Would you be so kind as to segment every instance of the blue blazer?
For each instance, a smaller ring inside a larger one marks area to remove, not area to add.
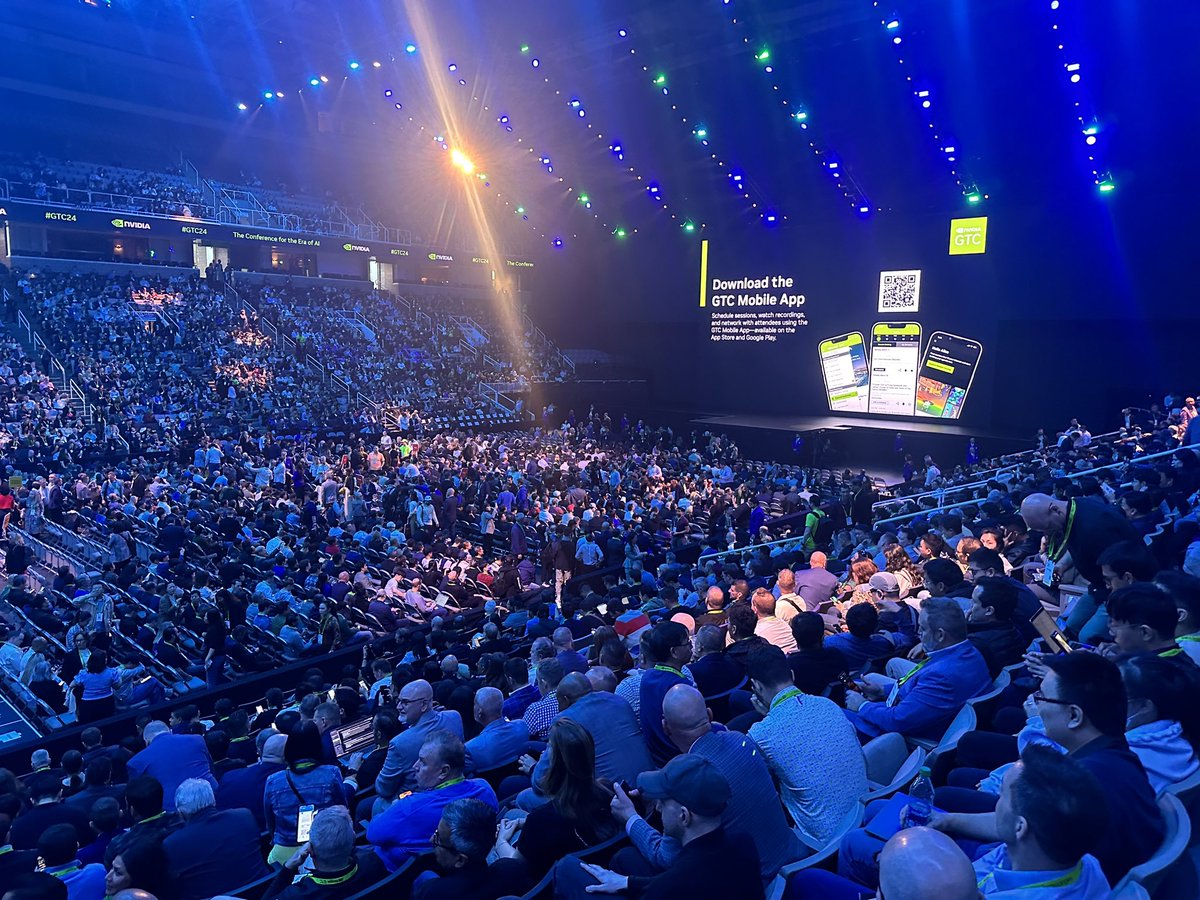
[[[489,724],[475,737],[466,743],[466,756],[465,771],[470,774],[489,771],[513,763],[524,753],[530,738],[527,726],[522,719],[511,721],[502,718]]]
[[[163,807],[170,812],[175,812],[175,791],[182,782],[190,778],[200,778],[208,781],[216,792],[218,784],[211,770],[211,761],[203,737],[196,735],[181,735],[166,733],[155,738],[147,748],[134,755],[127,763],[127,770],[130,778],[146,774],[155,777],[163,787]]]
[[[965,641],[932,654],[929,661],[899,686],[896,703],[890,706],[885,702],[866,702],[857,713],[846,711],[858,731],[871,738],[890,731],[917,738],[940,739],[946,728],[968,699],[985,691],[992,682],[985,660],[973,644]]]

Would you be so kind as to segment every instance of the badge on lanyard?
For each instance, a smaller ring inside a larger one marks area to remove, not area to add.
[[[1041,581],[1044,586],[1048,588],[1052,587],[1055,564],[1054,560],[1047,559]]]
[[[303,844],[309,841],[311,828],[315,814],[315,805],[304,805],[299,807],[297,822],[297,844]]]

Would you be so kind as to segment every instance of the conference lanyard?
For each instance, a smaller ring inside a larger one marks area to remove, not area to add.
[[[1177,642],[1200,642],[1200,633],[1187,634],[1189,635],[1178,636],[1176,639]]]
[[[1177,646],[1156,655],[1162,658],[1169,658],[1180,655],[1183,651],[1181,647]]]
[[[928,656],[920,662],[912,669],[899,678],[897,682],[897,687],[901,686],[911,678],[922,668],[930,662],[931,658]]]
[[[455,778],[449,779],[435,787],[434,790],[439,790],[453,786],[464,782],[466,777],[460,776]]]
[[[76,863],[67,867],[51,872],[46,873],[61,879],[65,877],[81,870],[81,864]]]
[[[1064,531],[1059,540],[1048,543],[1047,558],[1052,562],[1058,562],[1065,554],[1067,543],[1071,534],[1076,511],[1076,504],[1073,499],[1069,504],[1069,509],[1067,521]]]
[[[1075,884],[1080,880],[1082,873],[1082,859],[1073,869],[1056,878],[1032,884],[1022,886],[1016,889],[1023,891],[1041,888],[1052,888],[1065,887]],[[994,873],[989,873],[977,883],[977,888],[981,890],[989,879],[994,879]]]
[[[772,701],[770,708],[772,710],[778,705],[792,698],[800,696],[805,692],[798,688],[793,688],[782,692]]]
[[[358,867],[356,862],[351,867],[349,871],[339,876],[327,877],[318,876],[314,873],[310,874],[309,876],[314,884],[324,886],[333,886],[343,884],[354,878],[358,873]]]
[[[681,675],[680,671],[672,667],[665,665],[654,665],[654,670],[670,673],[678,676]]]

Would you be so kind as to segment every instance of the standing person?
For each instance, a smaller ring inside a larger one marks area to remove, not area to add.
[[[27,496],[25,507],[24,529],[28,534],[39,535],[44,529],[44,521],[45,509],[41,478],[35,480]]]
[[[301,721],[287,737],[284,747],[284,769],[269,776],[264,787],[264,808],[266,829],[273,832],[274,845],[267,860],[272,865],[286,863],[308,839],[307,831],[315,811],[345,803],[345,794],[341,774],[336,766],[322,764],[324,751],[318,726],[312,721]]]
[[[564,531],[560,529],[551,545],[549,553],[551,564],[554,570],[555,598],[557,603],[561,605],[563,587],[572,574],[574,561],[571,544]]]
[[[203,645],[205,653],[204,662],[205,676],[208,688],[216,687],[227,682],[225,674],[226,650],[226,643],[228,639],[228,630],[221,612],[216,609],[210,609],[206,615],[206,627]]]

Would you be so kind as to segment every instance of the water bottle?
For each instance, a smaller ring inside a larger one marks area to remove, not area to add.
[[[931,773],[929,767],[922,767],[909,790],[909,798],[905,820],[902,824],[904,828],[923,826],[928,824],[932,816],[934,789],[930,778]]]

